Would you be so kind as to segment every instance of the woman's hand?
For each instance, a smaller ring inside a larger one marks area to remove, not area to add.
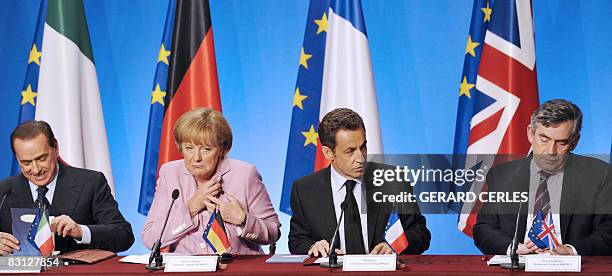
[[[211,196],[215,197],[219,195],[221,188],[220,178],[216,178],[200,183],[196,184],[197,186],[196,192],[188,202],[188,206],[190,214],[192,218],[196,215],[202,211],[206,209],[210,202],[209,203],[208,197]]]
[[[235,225],[241,225],[246,222],[246,214],[242,208],[239,201],[231,195],[227,193],[224,194],[229,198],[227,202],[223,201],[218,198],[213,196],[209,196],[208,199],[211,203],[217,205],[220,211],[224,221],[225,222]],[[212,205],[207,208],[215,208]]]

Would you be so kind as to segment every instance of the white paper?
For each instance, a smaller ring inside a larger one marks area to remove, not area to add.
[[[28,223],[32,223],[34,221],[35,215],[33,214],[25,214],[20,217],[21,221]],[[49,216],[49,223],[52,223],[53,219],[54,221],[55,216]]]
[[[496,255],[491,258],[491,259],[487,261],[487,265],[491,266],[492,265],[499,265],[505,263],[511,263],[511,261],[510,256],[506,255]],[[519,258],[519,263],[525,264],[526,260],[524,255],[520,255]]]
[[[345,255],[343,262],[343,271],[392,271],[396,270],[397,259],[397,255]]]
[[[212,272],[216,271],[218,256],[169,256],[166,263],[165,267],[164,272]]]
[[[127,263],[142,264],[148,264],[148,262],[150,254],[145,254],[141,255],[129,255],[124,257],[119,260],[121,262]]]
[[[319,258],[313,263],[318,264],[325,262],[328,262],[329,261],[329,257],[322,257],[320,258]],[[337,259],[339,263],[343,261],[343,257],[345,256],[337,256]]]
[[[127,263],[142,264],[147,265],[149,260],[150,254],[151,253],[146,253],[148,254],[136,255],[129,255],[119,260],[121,262]],[[169,256],[180,256],[179,254],[171,253],[161,253],[164,258],[163,263],[166,263],[166,257]]]

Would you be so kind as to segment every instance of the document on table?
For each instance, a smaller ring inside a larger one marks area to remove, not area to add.
[[[276,254],[266,260],[266,263],[303,263],[306,258],[307,260],[308,256],[309,255],[296,255],[280,254]]]
[[[129,255],[124,257],[119,260],[121,262],[127,263],[142,264],[149,264],[148,261],[149,261],[150,253],[146,253],[148,254],[136,255]],[[162,253],[162,256],[166,257],[167,256],[180,256],[180,254],[170,253]],[[166,263],[166,261],[164,258],[164,263]]]
[[[499,265],[505,263],[510,263],[511,261],[510,256],[506,255],[496,255],[491,258],[491,259],[487,261],[487,265]],[[519,263],[524,264],[525,264],[526,261],[525,256],[521,255],[520,257],[519,255]]]

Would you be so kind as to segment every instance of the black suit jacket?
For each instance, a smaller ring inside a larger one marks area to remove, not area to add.
[[[87,248],[103,249],[118,252],[127,250],[134,243],[134,238],[131,226],[124,218],[118,210],[118,206],[112,195],[105,176],[100,172],[76,168],[60,164],[58,177],[53,198],[49,211],[50,216],[66,215],[73,219],[77,224],[85,225],[91,230],[91,243],[87,245],[78,245],[72,237],[62,238],[55,234],[55,249],[64,252]],[[34,203],[28,181],[23,175],[19,174],[1,182],[0,189],[10,192],[0,210],[0,232],[12,233],[10,208],[34,208]]]
[[[602,161],[592,158],[570,154],[564,168],[564,172],[560,206],[560,229],[563,243],[573,245],[580,255],[612,255],[612,190],[612,166]],[[476,246],[485,254],[505,254],[514,234],[519,204],[505,204],[485,203],[478,216],[477,221],[473,229],[473,235]],[[487,175],[487,183],[490,191],[514,192],[512,191],[529,192],[530,165],[531,157],[502,164],[491,169]],[[523,203],[518,228],[518,241],[522,242],[525,237],[527,218],[528,204]]]
[[[337,218],[334,210],[331,183],[331,175],[330,166],[309,176],[297,180],[292,184],[291,201],[292,215],[290,224],[289,243],[289,249],[292,254],[306,254],[312,245],[316,242],[324,239],[330,242],[337,225]],[[409,247],[400,254],[420,254],[429,248],[431,237],[430,233],[426,226],[426,220],[419,212],[412,214],[400,214],[401,221],[409,242]],[[384,241],[384,234],[390,210],[381,210],[384,208],[368,208],[367,219],[369,252],[378,244]],[[382,164],[368,163],[366,170],[366,176],[375,167]],[[415,204],[417,211],[419,207]],[[368,183],[365,188],[368,189]]]

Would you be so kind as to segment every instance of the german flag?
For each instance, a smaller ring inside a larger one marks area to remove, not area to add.
[[[228,239],[223,220],[220,213],[218,209],[215,209],[215,212],[212,213],[203,235],[203,237],[216,254],[221,255],[228,251],[230,247],[229,239]]]
[[[209,107],[221,111],[221,104],[219,91],[209,2],[205,0],[171,0],[169,4],[164,31],[157,60],[157,69],[153,85],[149,124],[138,212],[146,215],[153,200],[158,170],[164,163],[183,158],[174,143],[173,130],[176,120],[184,113],[198,107]]]

